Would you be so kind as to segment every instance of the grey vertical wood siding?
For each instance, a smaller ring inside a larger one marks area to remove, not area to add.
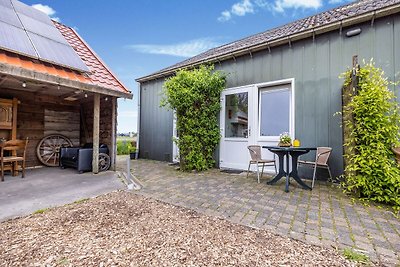
[[[164,81],[162,80],[157,80],[155,81],[147,82],[140,85],[140,110],[139,157],[164,161],[172,161],[172,153],[173,145],[172,141],[173,125],[173,116],[172,111],[168,110],[165,108],[160,107],[160,102],[162,98],[162,88]]]
[[[215,64],[217,69],[228,73],[227,88],[290,78],[295,78],[295,127],[296,137],[300,139],[305,146],[329,146],[333,148],[333,154],[330,162],[334,175],[340,175],[343,170],[341,117],[333,115],[341,109],[341,88],[344,81],[338,76],[352,65],[352,56],[357,55],[361,64],[363,59],[367,61],[373,58],[377,66],[381,67],[390,80],[400,80],[400,14],[375,20],[373,25],[369,22],[343,29],[342,33],[335,31],[307,39],[271,49],[271,52],[265,50]],[[141,130],[140,152],[149,151],[149,157],[156,159],[163,159],[165,154],[172,153],[172,114],[159,108],[159,93],[163,84],[161,80],[147,82],[141,85]],[[345,35],[348,29],[359,27],[363,30],[360,35],[349,37]],[[392,90],[400,97],[399,87],[392,86]]]

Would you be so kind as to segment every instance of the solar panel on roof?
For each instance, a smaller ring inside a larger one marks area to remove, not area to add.
[[[71,46],[60,43],[41,36],[33,33],[27,32],[35,46],[37,53],[38,51],[39,58],[43,60],[51,63],[60,64],[64,66],[68,66],[73,68],[83,70],[88,68],[83,62],[76,54],[75,50]]]
[[[31,18],[25,15],[21,14],[19,14],[19,19],[20,17],[22,24],[26,27],[24,28],[28,31],[28,35],[29,37],[29,32],[31,32],[48,38],[53,40],[64,44],[69,45],[68,43],[62,35],[54,26],[55,25],[49,25],[37,20]]]
[[[12,3],[16,12],[20,14],[22,13],[23,14],[36,20],[40,21],[49,25],[53,25],[49,17],[44,13],[36,9],[21,2],[14,0],[12,0]]]
[[[44,13],[16,0],[0,0],[0,48],[10,51],[28,56],[58,65],[86,72],[89,71],[88,67],[84,64],[81,58],[77,55],[75,51],[68,43],[47,15]]]
[[[11,51],[32,57],[37,58],[37,55],[25,31],[22,29],[0,21],[0,47],[2,47],[6,50]]]
[[[0,21],[7,23],[20,28],[24,28],[23,27],[17,15],[13,9],[11,8],[4,7],[0,7],[1,8],[0,17]]]

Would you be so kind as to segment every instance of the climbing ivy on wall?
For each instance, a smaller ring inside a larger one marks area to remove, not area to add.
[[[392,205],[398,212],[400,209],[400,171],[399,167],[394,159],[394,155],[391,148],[399,145],[400,132],[399,119],[399,105],[395,100],[395,94],[387,88],[391,84],[384,76],[384,72],[378,68],[371,62],[360,68],[357,72],[358,84],[356,87],[356,93],[344,107],[344,111],[352,111],[352,120],[344,120],[344,125],[350,132],[346,141],[345,139],[345,146],[353,146],[352,152],[345,155],[347,161],[345,182],[344,187],[346,191],[357,193],[361,198],[368,199]],[[350,70],[342,75],[345,77],[345,86],[351,85],[351,74],[352,70]]]
[[[225,75],[218,71],[214,71],[214,66],[200,66],[199,68],[191,70],[179,70],[176,75],[167,79],[164,85],[164,98],[161,102],[161,106],[165,106],[171,109],[175,110],[177,119],[176,127],[180,137],[174,140],[179,148],[180,158],[180,166],[181,170],[186,171],[194,170],[201,171],[208,169],[214,165],[213,153],[220,140],[220,133],[218,121],[218,115],[221,108],[220,103],[220,96],[222,91],[225,87]]]

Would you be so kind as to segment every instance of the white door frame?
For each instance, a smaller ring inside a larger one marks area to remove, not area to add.
[[[244,90],[248,89],[248,118],[249,116],[248,127],[249,135],[247,139],[249,146],[250,144],[269,145],[276,145],[279,141],[279,136],[268,137],[260,136],[260,91],[265,88],[283,85],[290,85],[291,96],[290,115],[289,133],[294,140],[295,136],[295,78],[289,78],[275,81],[253,84],[238,87],[228,88],[223,91],[221,95],[221,105],[225,105],[225,95],[233,94],[236,92],[246,91]],[[220,149],[220,168],[229,167],[243,169],[238,166],[231,165],[227,162],[224,162],[224,156],[225,146],[230,144],[228,144],[223,141],[245,141],[244,138],[225,138],[225,121],[224,106],[222,106],[220,114],[220,130],[221,134]],[[270,152],[263,149],[262,153],[264,158],[274,158]],[[246,170],[249,158],[250,159],[247,149],[245,151],[241,151],[237,153],[246,153],[247,159],[243,166],[246,165]],[[266,170],[267,172],[272,171],[273,167],[271,170]]]
[[[248,86],[243,86],[225,89],[221,94],[220,129],[221,136],[220,143],[220,159],[219,157],[220,168],[245,169],[247,168],[249,157],[247,150],[248,145],[253,142],[254,137],[252,125],[254,125],[254,114],[252,105],[255,102],[253,101],[255,89],[254,85],[246,85]],[[227,95],[237,94],[240,93],[247,93],[248,101],[248,127],[247,129],[248,133],[247,138],[233,137],[225,137],[225,121],[226,117],[225,110],[225,100]],[[243,146],[247,149],[244,152],[240,151],[240,154],[233,155],[225,150],[229,148],[229,144],[237,146]],[[243,158],[243,164],[241,159],[239,165],[238,162],[231,162],[227,160],[228,156],[240,157]]]

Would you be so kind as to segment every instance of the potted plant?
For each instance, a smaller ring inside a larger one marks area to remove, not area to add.
[[[129,156],[130,154],[130,159],[137,159],[138,155],[138,151],[137,151],[135,146],[134,146],[129,142],[128,146]]]
[[[288,132],[283,132],[285,133],[280,134],[279,139],[279,143],[278,145],[282,147],[290,147],[291,145],[291,138]]]

